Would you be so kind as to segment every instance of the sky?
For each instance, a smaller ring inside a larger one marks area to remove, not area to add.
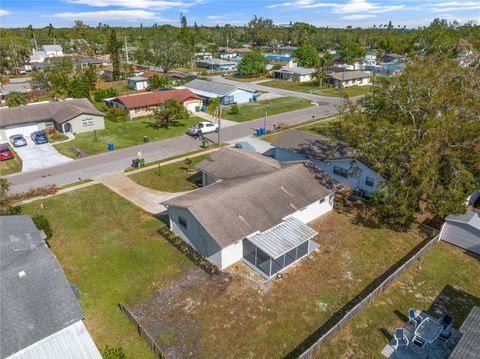
[[[155,23],[179,25],[180,12],[186,16],[189,26],[195,22],[199,25],[244,25],[255,15],[272,19],[277,24],[286,24],[297,21],[306,22],[318,26],[341,27],[351,26],[369,27],[392,22],[394,26],[405,26],[409,28],[427,25],[435,18],[441,18],[462,23],[473,20],[480,24],[480,0],[320,0],[160,0],[0,0],[0,27],[23,27],[31,24],[35,27],[43,27],[51,23],[56,27],[71,27],[75,20],[81,20],[86,24],[94,26],[101,23],[117,26],[147,26]]]

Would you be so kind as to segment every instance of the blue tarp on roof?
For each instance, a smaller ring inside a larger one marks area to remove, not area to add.
[[[265,55],[265,59],[266,58],[270,60],[273,60],[288,61],[292,60],[292,58],[291,56],[281,55]]]

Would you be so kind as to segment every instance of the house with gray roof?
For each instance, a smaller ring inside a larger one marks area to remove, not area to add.
[[[0,223],[0,319],[0,359],[62,359],[66,358],[87,359],[101,359],[100,354],[82,321],[83,313],[76,297],[55,255],[50,251],[45,242],[45,234],[37,229],[31,218],[25,215],[17,216],[0,216]]]
[[[286,66],[279,70],[273,70],[272,72],[274,79],[291,81],[304,82],[310,81],[313,79],[313,75],[316,69],[310,68],[306,68],[297,66],[295,67],[290,67]]]
[[[200,59],[195,61],[196,66],[206,68],[210,70],[219,71],[230,71],[235,69],[238,65],[238,61],[234,61],[215,58],[207,58],[205,59]]]
[[[479,357],[480,349],[480,307],[474,306],[464,321],[458,331],[462,334],[462,336],[449,357],[449,359],[476,359]]]
[[[275,147],[275,158],[280,161],[287,161],[310,160],[320,169],[332,177],[345,187],[360,191],[366,195],[368,195],[378,190],[380,184],[383,180],[382,176],[373,170],[360,155],[352,148],[340,141],[333,140],[321,135],[297,130],[290,130],[271,144]]]
[[[95,130],[105,129],[103,113],[97,110],[85,97],[81,99],[72,99],[60,101],[37,103],[16,107],[0,109],[0,116],[1,120],[0,127],[0,141],[6,141],[7,137],[6,130],[12,129],[25,126],[37,126],[39,130],[43,130],[53,127],[63,133],[78,133],[89,132]]]
[[[210,81],[196,79],[178,88],[187,88],[197,95],[205,99],[207,103],[216,98],[220,98],[220,103],[223,105],[229,105],[235,103],[240,104],[255,101],[260,94],[254,90]]]
[[[463,214],[456,214],[447,216],[441,230],[439,237],[443,240],[473,253],[480,254],[480,212],[472,210],[468,210]]]
[[[360,86],[371,85],[371,81],[372,73],[369,71],[344,71],[337,72],[332,72],[328,74],[326,79],[326,83],[331,84],[334,88],[354,86]]]
[[[308,163],[302,162],[283,164],[272,159],[255,158],[250,152],[239,150],[226,150],[212,155],[210,160],[201,161],[197,168],[215,177],[216,181],[209,185],[162,203],[167,207],[170,221],[170,228],[205,257],[222,270],[237,262],[242,261],[267,278],[272,277],[299,260],[319,246],[312,239],[317,233],[307,224],[332,210],[333,206],[335,181]]]
[[[143,90],[148,88],[148,78],[140,76],[134,76],[132,77],[128,77],[127,80],[127,87],[131,89],[139,91],[139,90]]]

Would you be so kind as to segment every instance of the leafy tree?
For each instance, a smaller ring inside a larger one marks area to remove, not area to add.
[[[320,64],[320,57],[318,52],[316,48],[309,44],[305,44],[298,48],[292,52],[292,56],[297,59],[298,64],[303,67],[314,68],[318,67]]]
[[[101,89],[94,91],[93,95],[96,102],[100,102],[106,98],[109,98],[118,96],[118,90],[114,88],[108,88],[106,89]]]
[[[244,55],[238,67],[238,73],[242,76],[257,76],[265,73],[267,64],[268,64],[268,60],[262,55],[260,51],[256,50],[251,52]]]
[[[37,215],[32,216],[32,219],[35,225],[39,230],[43,230],[46,235],[47,240],[51,238],[53,234],[50,224],[48,220],[44,215],[39,214]]]
[[[105,116],[106,119],[114,123],[126,121],[128,120],[128,111],[125,109],[120,108],[116,107],[111,107],[107,112]]]
[[[480,77],[471,69],[462,69],[452,61],[428,57],[421,61],[408,65],[402,75],[379,81],[375,90],[361,102],[351,103],[342,111],[343,121],[339,122],[339,132],[345,140],[358,148],[365,157],[386,180],[382,189],[384,203],[380,205],[380,214],[393,223],[410,224],[418,212],[425,210],[435,217],[443,218],[450,213],[462,213],[465,209],[464,203],[469,194],[480,186]]]
[[[148,85],[149,89],[167,88],[171,87],[171,81],[169,77],[168,76],[164,76],[160,77],[158,75],[154,75],[148,79]]]
[[[110,30],[106,48],[111,57],[112,65],[113,70],[112,75],[114,81],[120,79],[120,51],[121,45],[117,39],[116,30],[114,28],[110,29]]]
[[[7,97],[6,103],[8,107],[15,107],[26,104],[28,102],[27,101],[24,95],[18,92],[12,92],[8,94]]]
[[[159,37],[157,36],[148,38],[141,47],[140,51],[142,52],[146,62],[152,65],[161,66],[165,73],[176,67],[187,66],[190,62],[193,56],[193,49],[177,39],[163,35]]]
[[[313,75],[313,77],[320,87],[324,86],[323,85],[323,81],[327,76],[329,70],[333,63],[333,56],[327,53],[325,53],[320,59],[320,66],[318,67]]]
[[[173,99],[169,99],[164,103],[162,107],[154,109],[154,115],[155,122],[157,127],[164,127],[168,128],[169,126],[178,122],[182,120],[188,119],[189,113],[187,109],[181,104]]]
[[[344,61],[348,64],[352,64],[356,59],[365,55],[366,54],[366,50],[356,42],[350,41],[341,44],[339,49],[337,53],[343,61]]]
[[[80,74],[75,75],[73,79],[69,82],[68,90],[68,94],[73,97],[78,98],[90,98],[90,82],[89,78],[85,75],[80,73]]]
[[[239,108],[237,104],[235,103],[231,105],[228,112],[229,112],[229,114],[235,115],[239,114]]]
[[[220,107],[220,98],[218,97],[216,98],[211,100],[207,107],[207,113],[208,113],[213,116],[214,112],[215,114],[216,109]]]

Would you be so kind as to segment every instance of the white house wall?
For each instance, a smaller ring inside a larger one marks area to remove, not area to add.
[[[360,170],[360,174],[358,178],[354,177],[349,173],[347,178],[333,173],[334,166],[338,166],[348,170],[351,166],[351,160],[347,159],[343,160],[333,160],[328,163],[318,160],[313,160],[316,166],[321,169],[343,185],[344,186],[353,189],[361,189],[368,193],[375,192],[378,188],[379,183],[382,181],[382,177],[360,161],[356,161],[356,165],[358,165]],[[275,158],[280,161],[294,161],[307,159],[299,154],[279,148],[275,148]],[[366,177],[370,177],[374,179],[374,186],[372,187],[366,185]]]
[[[74,118],[68,121],[61,126],[65,129],[65,124],[70,123],[71,125],[71,132],[75,133],[79,133],[90,132],[94,130],[100,130],[105,129],[104,119],[103,116],[84,114],[86,115],[81,115]],[[93,119],[93,125],[84,125],[83,120],[87,119]]]
[[[173,232],[195,248],[200,253],[211,261],[220,268],[222,267],[222,258],[221,249],[210,235],[196,219],[189,210],[179,207],[169,207],[168,211],[170,219],[170,228]],[[179,216],[187,221],[187,228],[185,228],[179,224]]]
[[[243,245],[242,240],[239,241],[225,248],[221,251],[221,266],[218,267],[222,270],[235,263],[239,261],[243,258]]]
[[[235,90],[227,95],[228,96],[234,96],[234,102],[239,103],[237,104],[248,103],[253,97],[253,93],[239,89],[237,90]]]
[[[294,213],[288,217],[293,217],[301,221],[306,224],[314,220],[327,213],[333,209],[333,194],[326,197],[317,201]]]

